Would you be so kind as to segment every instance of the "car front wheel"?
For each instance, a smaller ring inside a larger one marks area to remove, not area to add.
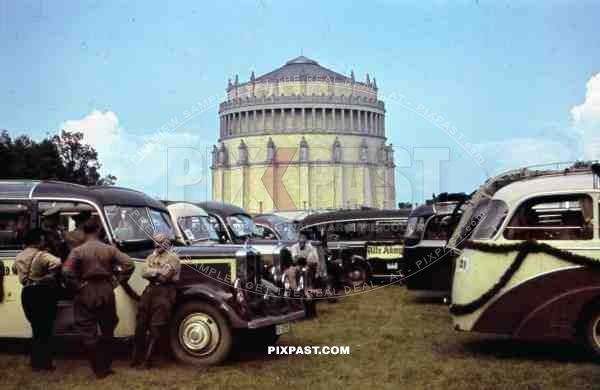
[[[221,312],[211,304],[204,302],[190,302],[183,305],[176,310],[170,330],[170,345],[174,355],[180,361],[197,366],[215,365],[224,361],[231,351],[233,338],[231,328],[228,322]]]
[[[347,283],[351,286],[361,286],[368,282],[368,273],[366,267],[362,264],[353,264],[347,272],[346,275]]]

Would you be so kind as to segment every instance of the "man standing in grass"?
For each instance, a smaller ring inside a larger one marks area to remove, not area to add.
[[[93,371],[97,378],[101,379],[114,373],[111,368],[112,358],[112,346],[114,335],[114,330],[118,322],[115,295],[113,289],[120,283],[127,282],[134,270],[134,263],[129,257],[114,247],[100,241],[100,225],[98,219],[94,218],[84,223],[85,242],[72,250],[63,266],[63,273],[68,285],[72,287],[77,291],[74,301],[74,307],[75,325],[82,337],[84,346]],[[98,327],[101,332],[101,337],[98,336]]]
[[[136,367],[143,364],[145,368],[150,368],[152,364],[152,358],[163,330],[169,321],[173,306],[176,300],[176,283],[179,279],[180,271],[180,260],[176,253],[170,251],[170,242],[164,233],[156,233],[153,238],[155,245],[155,251],[147,257],[142,275],[149,282],[140,299],[136,321],[135,341],[133,359],[131,366]],[[147,333],[149,333],[149,338],[146,346]]]

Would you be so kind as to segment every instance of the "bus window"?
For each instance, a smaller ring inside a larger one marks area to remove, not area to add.
[[[406,226],[407,222],[400,220],[381,220],[376,222],[376,240],[402,240],[404,236],[406,230]]]
[[[0,206],[0,249],[21,249],[23,246],[23,240],[25,232],[30,228],[30,211],[28,205],[25,203],[2,203]]]
[[[504,231],[505,238],[512,240],[587,240],[593,238],[593,229],[592,225],[593,215],[593,206],[592,199],[586,195],[569,195],[567,196],[549,196],[535,198],[521,205]]]

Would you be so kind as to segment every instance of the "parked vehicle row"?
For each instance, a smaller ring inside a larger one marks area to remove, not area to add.
[[[16,256],[22,247],[23,236],[26,231],[41,225],[42,213],[51,208],[59,208],[60,231],[66,233],[75,229],[77,215],[85,211],[100,220],[103,227],[105,241],[135,259],[136,269],[128,284],[117,288],[116,292],[119,323],[115,332],[115,337],[128,338],[134,334],[136,307],[136,300],[148,282],[140,276],[143,260],[153,249],[152,234],[159,232],[165,233],[170,239],[175,239],[176,233],[167,208],[161,203],[140,192],[116,187],[90,187],[51,181],[0,181],[0,256],[2,263],[2,285],[4,293],[0,302],[0,337],[27,338],[31,336],[30,328],[21,308],[20,297],[22,288],[15,273],[11,271]],[[226,359],[232,348],[234,336],[243,337],[243,330],[264,329],[267,334],[279,334],[289,331],[290,323],[304,318],[304,309],[292,300],[265,293],[266,288],[257,289],[262,283],[263,258],[254,248],[243,245],[189,245],[176,249],[182,261],[182,271],[177,287],[177,304],[169,332],[171,349],[179,360],[198,365],[215,364]],[[59,336],[73,336],[73,305],[68,296],[59,302],[59,311],[55,326],[55,334]],[[184,241],[196,241],[194,234],[183,237],[185,230],[178,233]]]
[[[560,169],[517,169],[489,179],[474,194],[442,194],[423,205],[410,209],[381,210],[371,209],[342,210],[311,215],[296,223],[274,214],[250,215],[237,206],[215,202],[191,203],[157,201],[140,192],[116,187],[89,187],[50,181],[0,181],[0,316],[0,337],[28,338],[31,334],[20,304],[21,285],[11,270],[26,231],[42,225],[42,214],[49,209],[58,209],[61,232],[75,231],[82,215],[97,217],[103,226],[105,242],[118,248],[136,260],[136,270],[128,283],[116,289],[119,323],[115,335],[126,339],[134,334],[136,301],[147,282],[140,277],[141,262],[153,250],[152,235],[161,232],[174,242],[183,267],[177,286],[177,302],[169,332],[169,343],[177,359],[197,365],[217,364],[227,358],[236,339],[250,338],[269,345],[290,329],[290,323],[305,318],[305,303],[316,288],[354,286],[374,281],[403,282],[409,290],[435,292],[450,297],[450,311],[456,330],[501,334],[530,339],[555,338],[582,341],[591,352],[600,356],[600,163],[576,163]],[[305,236],[316,249],[318,259],[311,266],[302,265],[298,283],[291,283],[285,269],[291,266],[291,250]],[[74,337],[72,300],[66,294],[60,302],[55,335]],[[301,293],[298,299],[289,299],[291,285]]]
[[[340,283],[351,285],[359,285],[374,281],[394,281],[400,278],[400,262],[403,256],[404,238],[410,209],[402,209],[382,210],[365,208],[354,210],[344,210],[312,215],[307,217],[300,222],[300,232],[307,235],[309,239],[322,242],[323,247],[327,248],[333,265],[329,267],[335,269]]]
[[[420,293],[428,293],[441,296],[448,296],[450,292],[454,257],[454,253],[446,247],[447,241],[452,234],[462,215],[462,207],[469,197],[465,193],[455,194],[444,193],[422,205],[414,208],[410,214],[406,231],[403,257],[400,270],[407,288]]]

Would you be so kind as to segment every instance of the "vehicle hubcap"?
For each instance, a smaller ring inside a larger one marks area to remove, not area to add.
[[[594,320],[592,330],[593,334],[592,334],[595,345],[599,348],[600,348],[600,315],[597,315]]]
[[[189,353],[199,356],[203,356],[212,353],[219,343],[221,337],[218,325],[210,315],[203,313],[192,313],[185,318],[181,323],[179,327],[179,338],[182,345]]]
[[[360,269],[353,269],[349,274],[349,278],[353,283],[362,282],[364,279],[364,272]]]

